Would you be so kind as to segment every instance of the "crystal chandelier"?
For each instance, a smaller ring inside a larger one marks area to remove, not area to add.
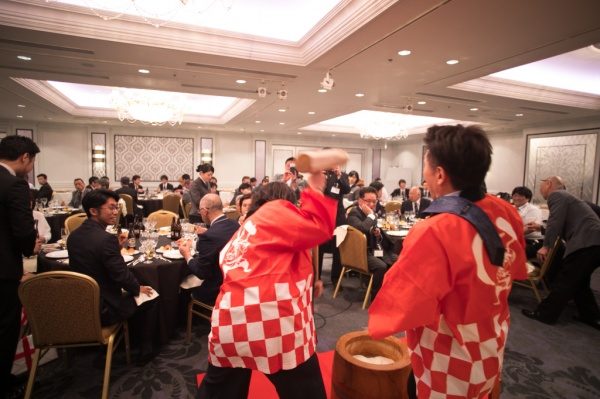
[[[183,95],[157,91],[136,89],[115,89],[112,93],[112,103],[116,111],[120,121],[126,120],[131,123],[138,121],[144,124],[149,124],[153,126],[161,126],[167,123],[173,126],[182,123],[186,105]]]
[[[393,114],[381,114],[375,119],[364,122],[359,130],[361,138],[379,140],[386,140],[390,141],[404,139],[408,137],[408,132],[401,122],[397,118],[397,116]]]

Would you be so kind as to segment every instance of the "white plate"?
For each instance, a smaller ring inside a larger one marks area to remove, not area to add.
[[[161,247],[158,247],[156,250],[157,253],[162,254],[169,251],[171,251],[174,249],[166,250]],[[177,251],[178,253],[178,250]]]
[[[165,251],[164,250],[163,255],[165,258],[172,259],[182,259],[183,257],[179,251],[180,250],[175,250],[171,249],[173,250]]]
[[[50,252],[46,254],[47,259],[48,258],[55,259],[60,259],[67,258],[69,257],[68,252],[68,250],[60,250],[58,251]]]
[[[405,237],[408,235],[409,231],[410,230],[389,230],[391,231],[386,231],[386,234],[390,236],[401,237]]]
[[[140,253],[140,251],[138,250],[133,251],[135,252],[129,253],[130,252],[126,253],[121,252],[121,255],[125,256],[126,255],[136,255]]]
[[[126,264],[127,263],[133,261],[134,257],[130,255],[122,255],[123,258]]]

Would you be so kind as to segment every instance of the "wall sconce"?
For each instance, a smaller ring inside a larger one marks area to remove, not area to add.
[[[94,176],[101,177],[107,175],[106,170],[106,137],[105,133],[92,133],[92,175]]]
[[[201,140],[200,163],[203,164],[208,164],[212,165],[213,163],[213,139],[211,138],[202,138]]]

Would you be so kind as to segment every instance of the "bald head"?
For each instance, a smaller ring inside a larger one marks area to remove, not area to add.
[[[540,193],[544,197],[542,198],[547,199],[549,195],[553,192],[558,190],[562,190],[566,189],[564,182],[560,176],[551,176],[542,180],[540,187]]]
[[[415,186],[413,187],[411,187],[409,191],[409,197],[410,201],[414,202],[418,201],[421,197],[421,192],[419,188],[420,187]]]
[[[223,205],[219,195],[213,193],[209,193],[202,197],[200,204],[200,208],[206,208],[210,214],[211,211],[219,211],[219,212],[223,210]]]

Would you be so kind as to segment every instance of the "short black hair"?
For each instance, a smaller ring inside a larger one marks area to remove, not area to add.
[[[250,179],[250,183],[252,183],[257,182],[257,181],[256,177],[251,177]]]
[[[513,189],[511,196],[515,194],[517,194],[526,197],[528,201],[531,201],[533,194],[531,190],[527,187],[523,186],[518,186]]]
[[[381,190],[384,186],[384,184],[382,182],[378,181],[372,181],[369,186],[374,188],[377,191]]]
[[[106,189],[110,189],[110,182],[108,178],[104,177],[103,177],[99,179],[99,183],[101,187],[101,188]]]
[[[97,209],[106,203],[109,198],[113,198],[117,203],[119,199],[119,195],[112,191],[100,188],[96,190],[91,191],[83,197],[82,204],[84,210],[87,216],[91,217],[90,209]]]
[[[218,188],[218,187],[217,183],[210,181],[212,182],[209,182],[210,187],[212,188],[215,187],[213,188]]]
[[[164,175],[164,174],[160,176],[160,180],[167,179],[165,180],[169,180],[167,176],[168,175]]]
[[[424,139],[427,150],[427,160],[435,167],[440,166],[445,170],[454,188],[460,190],[480,190],[482,184],[491,164],[492,147],[486,134],[481,127],[473,125],[465,127],[459,124],[455,125],[433,126],[428,129]]]
[[[211,164],[205,163],[197,166],[196,171],[196,172],[203,173],[213,172],[214,174],[214,168]]]
[[[241,193],[241,190],[246,189],[252,189],[252,185],[251,187],[250,183],[242,183],[238,188],[238,189]]]
[[[128,186],[130,184],[130,180],[129,177],[125,176],[124,176],[120,178],[120,182],[122,186]]]
[[[82,178],[75,178],[73,182],[76,183],[74,182],[81,181],[83,183],[84,182]]]
[[[286,159],[284,163],[286,163],[290,161],[296,161],[296,158],[294,157],[290,157]]]
[[[296,198],[294,191],[284,182],[272,182],[268,184],[261,186],[253,195],[251,204],[246,217],[249,217],[258,210],[261,206],[270,201],[280,199],[288,201],[295,204]]]
[[[47,175],[43,173],[38,174],[36,177],[42,177],[47,180]]]
[[[182,177],[182,179],[187,180],[191,180],[191,178],[189,174],[183,174]]]
[[[247,193],[249,194],[244,194],[239,196],[237,199],[237,204],[241,209],[242,202],[247,199],[251,199],[252,197],[252,193]]]
[[[364,197],[367,193],[371,193],[377,195],[377,191],[379,191],[372,186],[366,186],[359,189],[359,198],[364,198]]]
[[[358,180],[360,179],[359,173],[357,171],[353,170],[348,173],[348,177],[355,177],[357,181]]]
[[[99,178],[95,176],[93,176],[88,179],[89,186],[90,185],[93,183],[98,182]]]
[[[136,179],[141,179],[141,176],[139,175],[133,175],[131,179],[133,181],[138,180]]]
[[[403,183],[406,184],[406,180],[404,179],[400,179],[398,182],[399,185]]]
[[[40,150],[36,143],[31,139],[24,136],[10,135],[0,140],[0,159],[10,161],[14,161],[24,154],[28,154],[31,158],[41,151]]]

